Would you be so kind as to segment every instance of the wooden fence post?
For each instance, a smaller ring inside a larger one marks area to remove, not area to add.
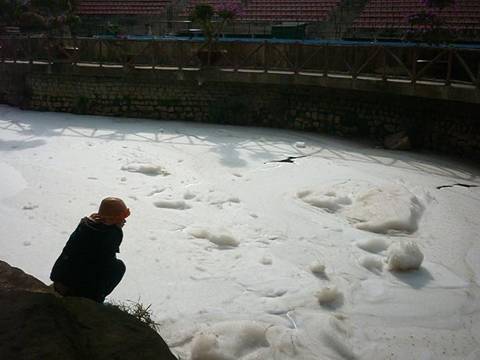
[[[52,56],[51,52],[52,48],[51,39],[50,37],[47,37],[47,60],[48,64],[47,71],[48,74],[51,74],[52,70]]]
[[[452,67],[453,57],[453,52],[451,48],[448,53],[447,71],[446,80],[446,85],[449,86],[451,85]]]
[[[264,66],[264,72],[267,73],[268,71],[268,42],[266,39],[264,42],[264,54],[263,58]]]
[[[28,49],[28,55],[29,69],[31,69],[33,62],[32,47],[30,34],[29,33],[27,37]]]
[[[295,56],[294,69],[294,73],[297,74],[299,73],[299,63],[301,47],[300,43],[297,41],[295,44]]]
[[[412,63],[411,82],[414,86],[416,84],[417,80],[417,49],[415,48],[413,48],[412,53]]]
[[[328,55],[329,57],[328,50],[328,45],[323,45],[324,51],[324,64],[323,73],[324,77],[328,77],[328,70],[329,66]]]
[[[100,57],[99,61],[99,65],[102,69],[103,65],[103,41],[101,40],[99,40],[99,53]]]

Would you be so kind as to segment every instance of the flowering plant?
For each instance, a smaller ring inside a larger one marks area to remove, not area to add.
[[[193,22],[198,24],[201,28],[206,41],[208,52],[208,64],[210,64],[211,56],[213,45],[218,39],[218,38],[223,31],[226,25],[232,21],[241,14],[241,9],[238,2],[232,0],[228,0],[215,7],[207,3],[198,3],[193,9],[190,15],[190,20]]]
[[[407,38],[414,40],[419,40],[426,41],[430,43],[447,42],[452,39],[452,34],[448,28],[448,25],[445,20],[441,15],[442,10],[446,7],[451,6],[455,4],[455,0],[422,0],[425,9],[417,13],[408,16],[407,21],[411,27],[410,31],[407,34]]]
[[[435,25],[436,24],[440,23],[440,20],[437,15],[430,11],[424,11],[426,10],[407,16],[407,20],[410,25],[424,25],[430,27]]]

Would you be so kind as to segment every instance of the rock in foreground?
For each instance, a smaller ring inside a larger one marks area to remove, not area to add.
[[[140,359],[171,360],[176,359],[164,341],[156,332],[132,316],[113,307],[101,305],[87,299],[58,297],[42,282],[18,269],[12,267],[0,260],[0,359],[11,360],[17,359],[28,360],[32,359],[67,360],[73,359],[106,360]]]

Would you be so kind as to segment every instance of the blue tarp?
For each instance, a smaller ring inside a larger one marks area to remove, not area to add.
[[[474,43],[435,44],[431,44],[405,41],[384,41],[380,40],[376,41],[368,40],[333,40],[311,39],[307,40],[285,39],[279,39],[271,38],[267,39],[249,38],[241,38],[229,37],[220,39],[221,42],[233,42],[256,43],[261,43],[265,42],[279,44],[293,44],[298,43],[306,45],[320,45],[343,46],[378,46],[401,47],[416,47],[439,48],[477,49],[480,49],[480,44]],[[123,35],[119,36],[109,35],[98,35],[94,38],[109,39],[115,39],[119,40],[123,39],[130,40],[148,40],[171,41],[203,42],[204,38],[200,36],[191,37],[181,36],[164,36],[142,35]]]

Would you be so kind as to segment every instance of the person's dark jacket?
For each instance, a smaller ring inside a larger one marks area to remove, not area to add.
[[[122,229],[115,225],[108,225],[96,222],[86,216],[80,222],[76,230],[72,233],[61,254],[54,264],[50,277],[52,281],[61,283],[71,289],[76,293],[93,298],[106,294],[100,294],[107,285],[104,283],[109,281],[110,274],[110,270],[117,260],[116,255],[119,251],[119,247],[122,241],[123,235]]]

